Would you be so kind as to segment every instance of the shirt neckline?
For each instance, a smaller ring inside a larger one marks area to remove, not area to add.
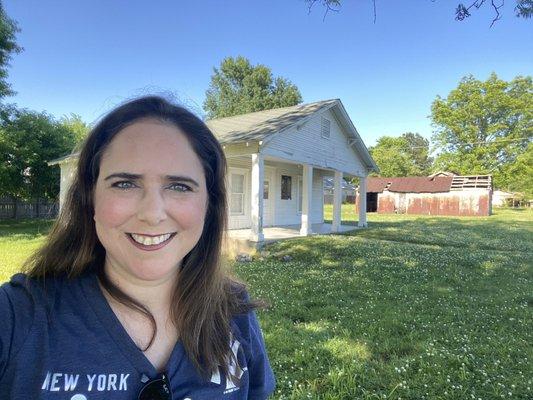
[[[128,359],[138,372],[140,376],[146,375],[152,379],[159,375],[160,373],[137,346],[125,329],[113,311],[99,286],[98,279],[95,273],[91,273],[81,278],[81,285],[87,301],[103,327],[109,334],[126,359]],[[173,376],[178,366],[179,361],[183,360],[184,350],[180,341],[178,340],[171,353],[165,367],[165,372],[169,378]]]

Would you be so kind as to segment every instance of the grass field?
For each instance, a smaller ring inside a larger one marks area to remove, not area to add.
[[[278,382],[275,399],[515,399],[533,399],[533,210],[502,210],[487,218],[425,217],[369,214],[369,228],[344,235],[318,236],[279,242],[268,247],[265,257],[249,263],[235,264],[237,274],[250,284],[252,296],[266,299],[271,305],[270,309],[259,313],[270,357]],[[45,221],[18,223],[0,222],[0,281],[5,280],[19,268],[24,257],[39,244],[49,226]],[[356,219],[352,207],[344,207],[342,219],[348,222]],[[291,255],[291,261],[282,262],[283,255]],[[326,219],[331,217],[331,208],[326,210]]]

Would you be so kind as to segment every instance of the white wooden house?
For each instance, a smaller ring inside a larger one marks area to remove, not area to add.
[[[340,100],[334,99],[306,104],[257,112],[231,117],[211,120],[206,122],[223,146],[228,163],[227,181],[229,205],[229,230],[242,230],[250,241],[260,243],[265,240],[264,228],[270,227],[297,226],[300,235],[305,236],[313,233],[313,224],[324,224],[323,200],[324,188],[323,183],[324,177],[333,177],[335,188],[333,222],[329,228],[332,233],[341,231],[340,207],[341,203],[341,181],[343,177],[359,177],[362,200],[366,200],[366,178],[371,171],[378,171],[376,166]],[[52,162],[61,166],[61,198],[63,198],[77,158],[75,154]],[[358,226],[366,226],[366,207],[360,207]]]

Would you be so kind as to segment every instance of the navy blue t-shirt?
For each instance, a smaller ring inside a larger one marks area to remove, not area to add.
[[[132,340],[118,320],[100,290],[96,276],[92,273],[75,279],[58,278],[45,280],[45,285],[30,281],[31,295],[24,275],[18,274],[0,288],[0,400],[24,400],[31,399],[54,400],[136,400],[145,378],[155,379],[158,375],[157,371]],[[235,385],[220,372],[212,376],[210,380],[202,379],[187,356],[181,343],[177,343],[171,354],[166,370],[174,400],[191,400],[216,399],[226,400],[249,399],[266,399],[275,389],[275,379],[268,360],[261,331],[254,311],[244,315],[235,316],[232,321],[233,340],[229,345],[236,356],[242,373],[239,386]],[[236,365],[230,365],[230,370],[239,371]]]

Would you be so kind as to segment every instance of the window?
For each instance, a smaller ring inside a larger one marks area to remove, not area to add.
[[[302,207],[303,189],[303,180],[301,176],[298,176],[298,210],[297,210],[300,214],[302,211]]]
[[[292,196],[291,195],[291,176],[283,175],[281,177],[281,199],[284,200],[291,200]]]
[[[264,181],[263,192],[263,199],[264,199],[268,200],[269,196],[269,181],[267,180]]]
[[[327,119],[323,117],[321,119],[321,136],[322,138],[329,139],[330,137],[330,120]]]
[[[230,185],[231,189],[230,206],[230,214],[244,214],[244,181],[245,177],[244,174],[235,173],[231,173],[231,178]]]

